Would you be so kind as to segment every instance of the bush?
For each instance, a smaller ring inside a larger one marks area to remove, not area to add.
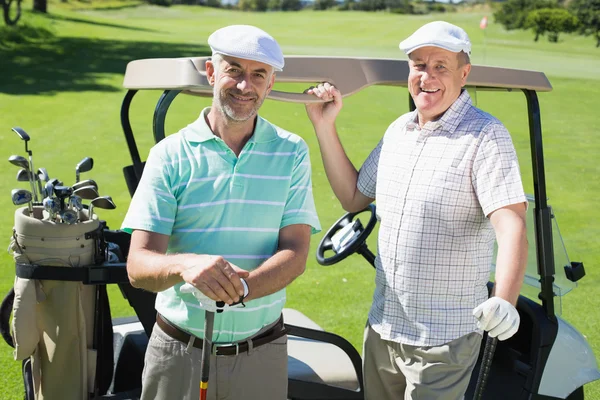
[[[313,8],[316,10],[326,10],[335,6],[336,4],[335,0],[315,0],[314,3]]]
[[[553,0],[509,0],[502,4],[500,9],[494,13],[494,21],[503,25],[507,30],[518,29],[526,29],[526,20],[529,12],[537,9],[552,8],[558,8],[559,4]]]
[[[527,28],[531,28],[535,32],[535,37],[534,41],[538,41],[539,37],[546,34],[550,42],[557,42],[560,33],[563,32],[567,33],[575,31],[578,26],[578,21],[576,17],[569,13],[566,9],[558,8],[552,9],[548,8],[531,11],[528,15],[525,24]]]

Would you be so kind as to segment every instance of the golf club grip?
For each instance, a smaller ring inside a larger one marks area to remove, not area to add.
[[[488,334],[486,341],[485,347],[475,391],[473,399],[476,400],[481,400],[486,386],[490,371],[496,347],[498,341],[497,337],[490,337]]]
[[[215,313],[210,311],[205,311],[204,335],[203,346],[202,350],[201,369],[201,387],[205,385],[202,384],[207,384],[209,378],[210,364],[210,358],[212,346],[212,339],[214,323],[214,317]]]

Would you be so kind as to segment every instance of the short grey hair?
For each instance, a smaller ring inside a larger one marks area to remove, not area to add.
[[[462,65],[470,64],[470,58],[469,54],[463,51],[458,52],[458,56],[459,66],[464,66]]]
[[[213,64],[215,71],[217,71],[219,67],[220,63],[223,59],[220,53],[213,53],[211,57],[211,61]]]

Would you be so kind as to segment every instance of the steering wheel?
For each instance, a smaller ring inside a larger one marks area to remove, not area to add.
[[[319,264],[324,265],[332,265],[341,261],[350,255],[356,252],[360,254],[374,267],[375,255],[367,248],[366,239],[372,231],[377,221],[376,212],[376,208],[374,204],[369,204],[366,208],[360,211],[352,213],[347,213],[334,223],[325,234],[318,246],[316,253],[316,257]],[[364,212],[370,212],[370,218],[365,228],[358,218],[354,219],[355,217]],[[325,257],[324,253],[329,250],[333,251],[335,254],[329,257]]]

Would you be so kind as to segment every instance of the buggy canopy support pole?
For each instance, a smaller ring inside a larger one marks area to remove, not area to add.
[[[129,117],[129,110],[133,98],[137,92],[137,90],[129,90],[126,94],[123,101],[120,114],[122,127],[130,154],[132,159],[134,170],[138,180],[141,178],[142,170],[142,163],[132,129]]]
[[[553,298],[554,296],[553,285],[555,270],[552,236],[551,213],[547,203],[547,197],[543,150],[540,109],[537,95],[535,91],[524,89],[523,91],[527,99],[530,135],[530,143],[533,172],[535,203],[534,217],[538,272],[540,276],[541,291],[539,296],[547,317],[552,321],[556,321]]]
[[[155,109],[153,120],[153,130],[155,143],[161,142],[160,141],[165,138],[165,124],[166,114],[170,106],[174,99],[182,90],[165,90],[161,96],[159,100]]]

